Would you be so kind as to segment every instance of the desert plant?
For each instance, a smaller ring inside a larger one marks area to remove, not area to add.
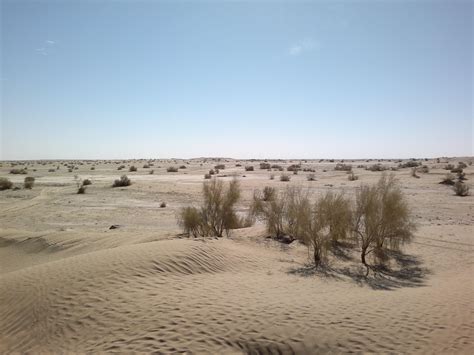
[[[299,164],[293,164],[287,167],[287,171],[297,171],[301,169],[301,165]]]
[[[35,179],[34,177],[25,177],[24,182],[24,188],[28,189],[32,189],[34,185]]]
[[[422,164],[421,163],[417,161],[410,160],[410,161],[403,163],[401,163],[397,166],[400,168],[415,168]]]
[[[276,192],[275,188],[268,186],[266,186],[263,190],[263,195],[262,200],[265,201],[269,201],[275,198],[276,194]]]
[[[341,163],[337,163],[334,169],[334,170],[339,171],[352,171],[352,165],[345,164]]]
[[[84,194],[86,190],[86,186],[82,185],[81,185],[78,187],[77,194]]]
[[[92,181],[89,179],[84,179],[82,183],[84,186],[87,186],[92,184]]]
[[[353,231],[361,249],[361,261],[367,270],[366,276],[368,275],[370,268],[366,258],[372,251],[381,261],[385,256],[388,248],[399,249],[400,245],[408,242],[412,239],[415,226],[412,216],[405,198],[393,175],[388,176],[384,173],[376,185],[368,186],[362,186],[356,193],[356,204],[354,212],[354,218]]]
[[[146,169],[150,168],[150,165],[146,164],[145,165],[144,163],[143,168]]]
[[[274,196],[271,200],[264,201],[262,191],[254,191],[254,194],[251,209],[253,215],[265,223],[267,232],[273,237],[280,237],[284,235],[285,231],[285,225],[286,203],[284,196],[278,195]]]
[[[154,174],[154,170],[151,170],[150,169],[149,174],[153,175],[151,174]]]
[[[453,164],[448,164],[443,168],[446,170],[451,170],[455,168]]]
[[[412,169],[411,167],[410,176],[411,176],[415,178],[420,178],[419,174],[418,176],[417,173],[417,169],[418,168],[414,167]]]
[[[350,181],[354,181],[358,180],[359,177],[358,176],[354,174],[355,173],[351,171],[349,175],[348,176],[348,180]]]
[[[454,175],[450,173],[447,173],[445,177],[443,179],[439,184],[450,185],[454,185],[455,183],[454,179],[455,179]]]
[[[254,171],[254,167],[252,166],[246,166],[245,169],[245,171]]]
[[[275,178],[274,174],[270,174],[270,175],[269,179],[272,180],[274,180],[274,176]]]
[[[269,163],[263,162],[259,164],[260,168],[260,169],[265,170],[267,170],[271,168],[271,164]]]
[[[10,174],[26,174],[28,173],[26,169],[24,168],[20,169],[12,169],[10,170]],[[52,169],[54,173],[54,171],[56,170]]]
[[[458,168],[464,169],[468,167],[467,166],[464,162],[458,162]]]
[[[165,208],[167,206],[166,202],[161,202],[160,204],[160,208]]]
[[[207,173],[204,175],[204,179],[211,179],[211,174]]]
[[[309,174],[307,176],[307,181],[315,181],[316,179],[315,174],[313,173]]]
[[[419,172],[424,173],[424,174],[429,173],[429,167],[427,165],[423,165],[417,168],[418,173]]]
[[[116,179],[113,184],[112,187],[123,187],[131,185],[131,180],[125,175],[123,175],[119,178],[121,179]]]
[[[216,170],[223,170],[225,169],[225,165],[223,164],[219,164],[214,167]]]
[[[125,165],[120,165],[117,169],[117,170],[121,170],[125,168]]]
[[[208,174],[210,175],[214,175],[217,173],[212,169],[210,169]]]
[[[3,177],[0,177],[0,191],[7,190],[7,189],[11,189],[13,187],[13,183],[8,179]]]
[[[240,197],[240,189],[239,182],[235,179],[230,182],[226,189],[224,183],[220,180],[214,179],[203,184],[203,204],[199,210],[194,207],[186,207],[180,210],[178,217],[178,223],[183,229],[185,234],[196,236],[208,236],[223,237],[224,233],[228,236],[230,229],[239,228],[240,220],[235,211],[234,207]]]
[[[95,170],[95,166],[93,166],[89,169],[91,170]]]
[[[168,172],[178,172],[178,168],[174,167],[170,166],[172,167],[169,167],[165,170]]]
[[[129,168],[129,172],[136,172],[138,169],[134,166],[133,165]]]
[[[285,182],[289,182],[290,180],[290,175],[284,174],[283,173],[280,177],[280,181]]]
[[[458,181],[454,183],[453,188],[454,191],[456,196],[459,196],[464,197],[469,195],[469,186],[461,181]]]

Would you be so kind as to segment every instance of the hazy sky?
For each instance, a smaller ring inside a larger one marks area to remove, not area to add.
[[[211,2],[195,1],[1,1],[1,132],[0,159],[79,158],[197,157],[202,156],[300,158],[428,157],[473,155],[473,1],[311,1]]]

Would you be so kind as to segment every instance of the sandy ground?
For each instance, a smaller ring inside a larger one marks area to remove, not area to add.
[[[234,231],[229,238],[203,240],[180,238],[175,215],[180,206],[199,203],[203,176],[217,162],[198,160],[153,161],[154,167],[142,168],[146,161],[126,161],[126,170],[116,171],[122,161],[76,162],[78,169],[71,172],[60,162],[28,162],[29,176],[37,177],[33,190],[0,191],[0,352],[50,352],[267,353],[337,353],[358,352],[381,353],[474,353],[474,197],[456,197],[450,187],[437,184],[446,173],[443,168],[446,160],[424,162],[432,169],[418,179],[411,177],[409,168],[396,171],[419,225],[415,241],[394,257],[391,274],[365,279],[356,254],[343,249],[325,270],[316,272],[307,267],[308,255],[306,248],[295,242],[289,246],[267,239],[262,224]],[[290,184],[304,186],[314,197],[328,189],[344,189],[350,196],[360,184],[376,182],[382,173],[354,169],[360,180],[349,182],[345,172],[333,171],[334,163],[309,161],[302,165],[316,170],[316,181],[306,181],[307,171],[294,175],[289,183],[278,181],[279,173],[258,169],[258,163],[228,160],[220,178],[228,181],[233,173],[239,176],[244,194],[238,210],[245,212],[254,189],[268,185],[283,189]],[[2,162],[0,173],[20,187],[25,175],[10,175],[10,162]],[[93,182],[84,195],[78,195],[74,178],[76,174]],[[111,188],[111,184],[123,171],[134,183],[127,188]],[[474,180],[474,166],[465,169],[470,185]],[[176,173],[166,173],[166,167],[186,165]],[[255,165],[255,172],[244,171],[244,165]],[[138,172],[127,172],[130,165],[138,166]],[[452,159],[467,162],[473,158]],[[278,163],[287,167],[291,161]],[[357,161],[353,165],[371,163]],[[382,163],[395,166],[394,161]],[[110,225],[120,225],[111,231]]]

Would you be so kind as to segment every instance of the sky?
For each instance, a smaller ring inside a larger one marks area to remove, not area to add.
[[[1,72],[0,160],[33,159],[96,159],[221,157],[249,158],[399,158],[473,155],[473,2],[460,0],[432,1],[191,1],[43,1],[1,0]]]

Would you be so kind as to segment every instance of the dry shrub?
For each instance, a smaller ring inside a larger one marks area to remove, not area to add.
[[[417,161],[412,160],[404,163],[401,163],[397,166],[400,168],[415,168],[422,164],[421,163]]]
[[[216,170],[223,170],[225,169],[225,165],[223,164],[219,164],[214,167]]]
[[[136,172],[138,170],[135,166],[131,166],[129,169],[129,172]]]
[[[297,171],[301,169],[301,165],[299,164],[294,164],[290,165],[288,168],[287,166],[287,171]]]
[[[454,179],[455,179],[454,175],[448,172],[441,182],[439,182],[439,184],[450,185],[454,185],[455,183]]]
[[[165,208],[167,206],[166,202],[161,202],[160,204],[160,208]]]
[[[454,191],[457,196],[459,196],[464,197],[469,195],[469,186],[461,181],[458,181],[454,183],[453,188]]]
[[[3,177],[0,177],[0,191],[7,190],[7,189],[11,189],[13,187],[13,183],[8,179]]]
[[[345,164],[341,163],[337,163],[334,169],[334,170],[339,171],[352,171],[352,165]]]
[[[245,169],[245,171],[254,171],[254,167],[252,166],[246,166]]]
[[[203,204],[200,209],[193,207],[186,207],[180,210],[177,217],[178,223],[183,229],[185,234],[189,235],[207,237],[212,236],[219,237],[223,237],[224,233],[228,236],[230,229],[241,228],[242,219],[237,216],[234,207],[240,197],[240,188],[238,180],[235,179],[230,182],[226,188],[221,180],[214,179],[203,184]]]
[[[182,165],[178,168],[181,169],[185,169],[188,168],[184,165]]]
[[[280,177],[280,181],[285,182],[289,182],[290,180],[290,175],[284,174],[283,173]]]
[[[355,181],[359,179],[360,178],[351,171],[349,175],[348,176],[348,180],[351,181]]]
[[[307,181],[315,181],[316,179],[315,174],[313,173],[309,174],[307,176]]]
[[[82,183],[84,186],[87,186],[92,184],[92,181],[89,179],[84,179]]]
[[[275,198],[276,194],[276,192],[275,188],[268,186],[266,186],[263,190],[263,198],[262,196],[263,201],[269,201]]]
[[[263,169],[267,170],[271,168],[271,164],[269,163],[263,162],[259,164],[260,168],[260,169],[265,170]]]
[[[178,172],[178,168],[174,167],[169,167],[165,170],[168,172]]]
[[[375,172],[380,171],[384,171],[388,169],[388,168],[380,164],[374,164],[366,168],[366,170],[372,171]]]
[[[125,175],[123,175],[119,178],[121,179],[116,179],[113,184],[112,187],[123,187],[131,185],[131,180]]]
[[[211,174],[207,173],[204,175],[204,179],[211,179]]]
[[[413,167],[414,168],[411,168],[410,176],[414,177],[415,178],[420,178],[419,174],[418,176],[417,173],[417,168]]]
[[[366,258],[370,253],[374,253],[380,261],[386,257],[386,252],[388,248],[397,250],[403,244],[408,242],[412,239],[415,226],[407,201],[396,181],[394,175],[388,176],[384,173],[376,185],[368,186],[362,186],[356,193],[356,204],[354,212],[354,223],[353,228],[354,234],[361,248],[361,262],[367,267],[367,275],[370,267],[368,264]]]
[[[34,177],[25,177],[24,182],[24,188],[27,189],[32,189],[34,185],[35,179]]]
[[[20,169],[12,169],[10,170],[10,174],[26,174],[28,173],[26,169],[24,168]],[[52,169],[54,173],[54,171],[56,170]]]

